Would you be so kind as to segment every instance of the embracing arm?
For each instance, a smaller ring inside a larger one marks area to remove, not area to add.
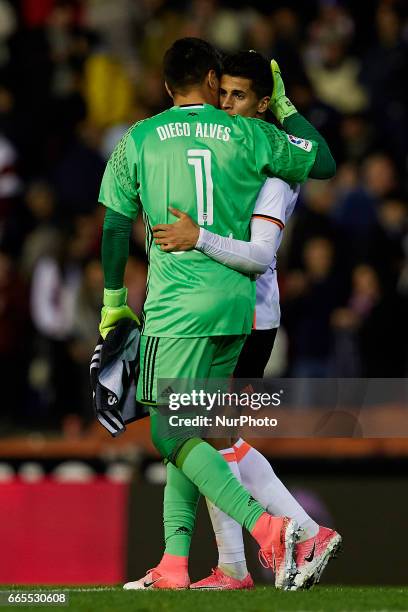
[[[250,227],[251,238],[249,242],[219,235],[202,228],[192,220],[190,216],[174,208],[168,209],[179,220],[172,224],[163,224],[153,227],[153,234],[156,244],[160,246],[161,250],[168,252],[196,249],[222,264],[243,273],[263,274],[273,262],[275,256],[278,249],[286,217],[294,208],[299,192],[299,185],[293,186],[275,177],[266,181],[259,193],[255,205]]]
[[[279,243],[279,239],[283,224],[277,224],[269,220],[253,217],[251,223],[251,241],[248,242],[218,235],[202,228],[193,221],[190,216],[174,208],[169,209],[179,219],[176,223],[167,225],[163,224],[153,227],[153,233],[156,244],[160,245],[161,250],[168,252],[181,251],[196,249],[222,264],[243,273],[255,273],[260,274],[264,273],[273,261]]]
[[[249,242],[221,236],[213,233],[203,228],[200,228],[199,237],[195,248],[220,263],[240,272],[262,274],[266,271],[273,261],[278,247],[279,236],[282,230],[278,226],[273,223],[263,219],[253,218],[251,222],[251,241]]]

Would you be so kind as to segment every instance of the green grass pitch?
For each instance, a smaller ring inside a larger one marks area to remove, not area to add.
[[[408,611],[408,587],[345,587],[316,587],[310,591],[298,592],[280,592],[271,587],[259,587],[252,591],[240,592],[217,592],[165,591],[125,592],[122,588],[92,587],[74,588],[61,587],[60,591],[69,593],[69,606],[24,606],[24,610],[48,610],[52,609],[69,610],[73,612],[125,612],[129,611],[144,612],[219,612],[230,610],[237,612],[338,612],[385,612],[389,610]],[[49,590],[44,587],[18,587],[14,586],[9,589],[21,591],[32,592],[40,590]],[[58,591],[57,586],[48,589]],[[8,589],[3,586],[1,590]]]

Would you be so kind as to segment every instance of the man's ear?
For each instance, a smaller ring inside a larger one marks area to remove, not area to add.
[[[173,94],[170,89],[166,81],[165,82],[165,87],[167,92],[169,96],[173,99]]]
[[[259,100],[257,109],[257,113],[262,114],[266,112],[270,100],[270,96],[265,96]]]
[[[216,70],[211,69],[208,73],[207,78],[209,87],[214,91],[219,89],[219,79],[215,71]]]

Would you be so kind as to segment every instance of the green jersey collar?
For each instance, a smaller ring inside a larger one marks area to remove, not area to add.
[[[212,106],[212,105],[204,103],[201,103],[197,104],[187,104],[178,106],[174,106],[170,108],[171,111],[189,109],[201,109],[216,108]]]

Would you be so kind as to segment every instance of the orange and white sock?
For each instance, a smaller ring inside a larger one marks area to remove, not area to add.
[[[234,520],[216,507],[213,503],[206,499],[208,509],[215,535],[219,554],[218,565],[223,572],[228,575],[240,580],[244,579],[248,573],[246,563],[242,527]],[[235,477],[241,482],[241,478],[234,450],[233,448],[228,448],[219,451],[227,462]]]
[[[260,504],[265,507],[268,513],[275,516],[287,516],[294,519],[302,530],[300,542],[316,535],[319,530],[319,526],[306,512],[276,475],[271,465],[263,455],[241,438],[233,445],[243,485]]]

